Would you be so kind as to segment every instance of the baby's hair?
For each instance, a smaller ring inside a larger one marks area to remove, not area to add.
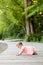
[[[19,45],[23,45],[23,43],[22,42],[18,42]]]

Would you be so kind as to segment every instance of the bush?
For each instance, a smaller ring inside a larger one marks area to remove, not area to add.
[[[43,44],[43,37],[42,35],[41,41]]]
[[[36,42],[37,41],[41,41],[42,37],[41,34],[31,34],[29,35],[25,35],[25,41],[29,41],[30,42],[31,41]]]
[[[0,39],[2,39],[2,34],[0,34]]]

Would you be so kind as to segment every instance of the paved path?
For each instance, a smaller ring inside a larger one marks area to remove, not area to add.
[[[6,41],[0,41],[0,65],[43,65],[43,44],[37,43],[32,42],[34,43],[31,42],[22,42],[26,45],[30,45],[35,46],[36,50],[38,54],[39,55],[28,56],[26,55],[16,56],[16,54],[18,50],[16,47],[16,42]]]

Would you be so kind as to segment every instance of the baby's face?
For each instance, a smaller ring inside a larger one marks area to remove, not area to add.
[[[17,44],[17,46],[20,50],[21,46],[21,45]]]

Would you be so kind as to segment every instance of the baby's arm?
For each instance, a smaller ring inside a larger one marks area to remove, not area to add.
[[[24,50],[24,47],[22,47],[17,55],[18,56],[22,54]]]

